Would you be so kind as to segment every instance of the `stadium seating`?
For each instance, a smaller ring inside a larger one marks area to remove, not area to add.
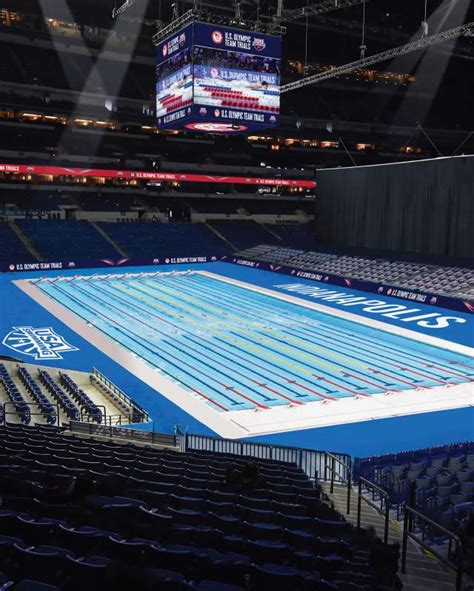
[[[169,449],[140,447],[77,437],[50,427],[9,426],[0,429],[0,493],[3,501],[0,513],[0,570],[6,580],[30,579],[67,591],[135,588],[138,577],[141,589],[219,591],[261,590],[270,587],[275,590],[368,591],[394,589],[399,546],[384,544],[362,530],[358,532],[333,509],[320,499],[320,492],[295,465],[273,461],[207,452],[182,453]]]
[[[35,259],[8,223],[0,222],[0,261],[7,262],[30,262],[35,260]]]
[[[279,248],[267,243],[239,252],[240,257],[284,265],[309,271],[351,278],[413,290],[422,290],[437,294],[461,298],[474,301],[474,269],[455,267],[448,267],[428,264],[365,258],[357,256],[344,256],[322,252],[318,252],[299,250],[286,247]]]
[[[108,193],[85,192],[80,195],[79,202],[81,209],[88,211],[124,212],[130,211],[134,208],[140,208],[144,209],[144,205],[133,194],[121,193],[112,194]]]
[[[474,511],[474,442],[446,446],[356,460],[356,473],[378,484],[390,493],[392,507],[399,517],[404,505],[410,498],[411,493],[415,495],[414,500],[421,511],[449,529],[454,530],[467,513]]]
[[[148,420],[147,414],[104,376],[96,370],[89,374],[85,373],[81,374],[42,368],[5,361],[0,364],[0,425],[7,422],[28,424],[33,421],[37,424],[56,425],[73,420],[80,420],[90,423],[113,425],[126,425],[130,423],[140,423]],[[76,376],[80,376],[80,386],[76,380]]]
[[[16,385],[9,375],[7,370],[3,364],[0,364],[0,383],[16,411],[22,423],[26,425],[30,423],[31,419],[31,410],[27,403],[27,402],[18,389]]]
[[[261,225],[252,220],[235,220],[231,221],[221,220],[212,220],[209,224],[230,242],[235,248],[240,249],[248,248],[264,241],[267,243],[277,243],[279,240]]]
[[[178,257],[224,255],[229,251],[229,247],[204,224],[176,223],[119,223],[103,223],[99,224],[116,243],[131,257],[146,257],[150,258],[172,256]]]
[[[69,259],[86,260],[97,260],[105,258],[118,258],[120,254],[89,222],[66,220],[36,220],[26,219],[17,221],[19,226],[28,235],[39,252],[48,260],[65,260]]]
[[[13,204],[15,207],[15,211],[31,215],[41,212],[59,212],[65,206],[67,207],[75,205],[73,199],[67,194],[62,191],[30,190],[29,191],[19,190],[9,190],[0,192],[0,209],[7,209],[5,204],[10,204],[9,208],[11,211]]]
[[[299,248],[311,248],[315,241],[314,230],[310,224],[266,224],[267,227],[281,238],[282,244]]]
[[[33,399],[38,405],[39,409],[48,423],[53,425],[56,424],[57,418],[57,413],[55,408],[51,403],[38,384],[33,378],[28,370],[24,367],[18,367],[18,375],[21,381]]]

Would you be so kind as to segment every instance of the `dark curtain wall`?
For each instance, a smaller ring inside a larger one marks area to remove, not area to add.
[[[396,164],[335,169],[318,171],[316,225],[317,239],[328,244],[352,247],[362,247],[382,250],[474,258],[474,156],[465,156]]]

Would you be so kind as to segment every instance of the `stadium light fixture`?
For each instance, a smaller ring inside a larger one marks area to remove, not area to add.
[[[131,60],[145,14],[147,4],[144,2],[139,4],[136,18],[125,24],[121,19],[116,20],[113,28],[110,32],[95,63],[91,63],[89,72],[83,88],[79,95],[71,118],[76,119],[84,114],[84,106],[89,104],[90,95],[97,94],[97,87],[98,81],[102,84],[101,69],[105,70],[108,58],[107,56],[113,51],[116,43],[116,34],[126,26],[128,36],[134,42],[124,46],[123,60],[117,61],[113,78],[110,78],[106,92],[105,103],[107,98],[119,96],[121,87]],[[75,132],[74,128],[66,127],[63,132],[59,146],[60,151],[71,152],[71,145]],[[101,131],[89,136],[89,154],[94,157],[106,127],[102,126]],[[66,0],[61,0],[64,4]]]
[[[426,51],[417,62],[413,72],[418,81],[416,89],[411,88],[405,93],[396,113],[393,118],[393,122],[402,121],[424,122],[445,75],[449,62],[454,52],[456,38],[451,38],[443,47],[443,51],[431,50]],[[453,26],[464,21],[468,12],[470,0],[458,0],[454,3],[446,0],[433,13],[427,21],[430,31],[439,32],[441,28]],[[420,100],[418,93],[427,98]],[[423,37],[423,27],[420,35]]]
[[[466,14],[458,15],[458,20],[450,19],[446,22],[446,16],[452,4],[451,0],[445,0],[426,18],[428,19],[429,29],[433,34],[441,32],[445,28],[449,28],[455,26],[464,21]],[[423,56],[416,52],[410,53],[412,54],[397,56],[385,68],[394,72],[415,72],[418,65]],[[402,106],[398,109],[410,114],[408,120],[412,119],[414,121],[424,119],[420,112],[420,106],[426,103],[423,101],[418,101],[415,97],[408,107]],[[388,93],[384,98],[380,97],[374,112],[374,119],[378,120],[383,112],[388,108],[389,102],[393,95]],[[443,54],[451,55],[448,43],[448,48],[444,45],[437,45],[436,54]],[[410,41],[415,41],[424,35],[421,26],[412,36]],[[397,115],[392,117],[392,125],[398,120],[401,121],[402,117]],[[404,94],[404,102],[408,103],[407,98],[411,96],[411,91]],[[413,109],[413,112],[408,113],[408,109]],[[460,0],[468,3],[470,0]],[[427,56],[433,52],[428,51]]]
[[[135,4],[136,0],[127,0],[118,8],[114,8],[112,12],[112,18],[115,19],[121,16],[130,8]]]
[[[51,35],[52,42],[63,68],[64,73],[67,78],[70,85],[72,88],[75,81],[75,77],[70,71],[70,64],[66,62],[63,56],[63,48],[62,44],[58,39],[58,35]],[[55,8],[61,16],[61,19],[69,23],[74,23],[75,19],[70,9],[66,0],[56,0],[55,4]],[[90,50],[81,36],[76,41],[75,46],[81,49],[81,54],[83,58],[87,60],[87,67],[92,69],[93,63],[90,54]],[[39,0],[41,10],[45,19],[47,18],[51,22],[53,19],[48,18],[48,13],[49,7],[48,0]],[[100,77],[97,80],[97,84],[102,85]]]

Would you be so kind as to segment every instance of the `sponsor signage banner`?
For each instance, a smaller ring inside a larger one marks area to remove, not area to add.
[[[445,308],[467,313],[474,313],[474,303],[436,294],[418,291],[410,291],[396,287],[378,284],[355,279],[321,273],[304,271],[299,269],[252,260],[229,256],[220,257],[212,256],[195,256],[193,257],[165,257],[150,259],[122,259],[116,260],[106,259],[91,261],[67,261],[53,262],[21,263],[16,262],[0,264],[0,272],[41,272],[79,269],[110,268],[165,265],[172,264],[195,264],[222,261],[250,268],[265,270],[288,275],[296,279],[307,279],[345,288],[368,292],[408,301],[414,304],[423,304]],[[332,294],[337,297],[337,293]]]
[[[214,262],[220,259],[215,256],[196,256],[192,257],[165,257],[150,259],[106,259],[90,261],[74,261],[19,263],[5,263],[0,265],[1,272],[10,272],[14,273],[19,272],[54,271],[80,269],[105,268],[141,266],[147,266],[175,264],[192,264]]]
[[[474,313],[474,307],[473,303],[440,295],[418,291],[411,291],[391,286],[383,285],[355,279],[321,273],[305,271],[289,267],[257,261],[228,256],[221,260],[238,265],[284,274],[296,278],[307,279],[325,283],[336,286],[378,294],[409,301],[415,304],[422,304],[440,307],[467,313]],[[326,290],[320,296],[343,298],[343,293]]]
[[[50,166],[9,164],[0,164],[0,173],[12,173],[38,175],[77,177],[88,177],[111,178],[157,181],[184,182],[219,184],[234,184],[255,185],[296,187],[312,189],[316,187],[316,182],[308,180],[295,180],[280,178],[241,177],[233,176],[215,176],[211,175],[137,171],[102,169],[89,169],[67,168]]]

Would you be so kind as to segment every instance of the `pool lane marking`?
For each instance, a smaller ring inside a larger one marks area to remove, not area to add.
[[[293,399],[271,388],[265,387],[269,391],[293,404],[297,405],[301,405],[305,403],[298,401]],[[196,341],[196,335],[185,329],[180,329],[183,333],[187,333],[194,338],[188,337],[187,338],[196,344],[200,347],[204,349],[210,349],[203,344]],[[227,369],[233,371],[236,375],[249,381],[258,384],[258,383],[250,377],[242,373],[237,371],[233,368],[226,365],[222,365]],[[220,355],[229,361],[233,362],[234,360],[230,359],[220,351],[218,350],[218,354]],[[213,362],[215,359],[205,354],[201,353],[203,356]],[[194,325],[200,328],[200,325],[187,319],[189,323]],[[160,319],[162,318],[150,312],[146,312]],[[260,394],[264,400],[271,401],[271,399],[265,397]],[[180,328],[175,325],[170,323],[173,327]],[[216,334],[219,334],[219,332],[214,330],[213,332]],[[169,310],[162,310],[169,314]],[[143,301],[145,301],[145,298],[139,298]],[[272,372],[268,370],[265,370],[271,374]],[[241,384],[245,387],[249,387],[244,384]],[[158,307],[152,303],[156,309]],[[242,365],[237,363],[237,365],[243,367]],[[224,372],[219,372],[224,375]],[[119,290],[123,291],[120,287]],[[178,345],[175,346],[179,349]],[[172,336],[170,338],[174,340]],[[226,377],[232,377],[231,375]],[[269,379],[274,382],[271,378]],[[274,383],[278,385],[277,382]],[[162,308],[162,306],[159,307]],[[165,298],[168,299],[170,298]],[[266,376],[261,376],[264,377]]]
[[[115,309],[124,314],[130,317],[141,324],[145,325],[147,328],[156,329],[155,327],[142,321],[133,315],[118,307],[100,298],[94,293],[94,294],[76,285],[75,288],[89,297],[89,299],[94,299],[110,307]],[[216,379],[211,376],[209,376],[206,372],[196,368],[183,360],[179,360],[182,364],[201,374],[212,383],[212,382],[219,383]],[[140,337],[144,341],[149,342],[148,340],[143,338],[143,336],[136,333],[129,327],[123,325],[113,320],[108,317],[108,319],[119,326],[125,331],[129,330],[133,334]],[[223,397],[228,399],[233,405],[238,404],[235,400],[218,391],[216,391],[217,394]],[[157,344],[153,343],[153,347],[154,347],[163,354],[163,349],[158,346]],[[188,374],[195,379],[202,382],[202,380],[200,380],[191,374]],[[165,351],[166,356],[171,356],[171,353]],[[204,364],[205,366],[210,367],[205,362]],[[180,367],[176,366],[179,371]],[[109,292],[108,295],[112,295]],[[179,351],[179,347],[176,347]],[[254,401],[255,404],[259,404],[257,403]],[[176,379],[173,375],[172,377]],[[155,317],[159,318],[158,316]],[[153,352],[152,350],[149,351]],[[98,287],[94,286],[96,288]]]
[[[239,326],[237,327],[232,324],[225,321],[220,324],[234,330],[238,329],[241,332],[248,335],[254,337],[256,333],[261,334],[264,340],[268,346],[262,345],[259,346],[264,347],[270,350],[278,349],[285,352],[286,350],[286,356],[293,359],[293,355],[288,353],[289,352],[293,353],[293,350],[294,349],[300,350],[302,349],[294,345],[293,349],[292,348],[287,345],[281,345],[269,343],[271,341],[284,342],[280,341],[274,337],[265,335],[262,331],[253,331],[248,328],[241,327]],[[342,374],[343,370],[333,363],[322,361],[320,356],[316,356],[315,355],[316,359],[311,355],[307,352],[302,354],[301,357],[311,361],[313,365],[316,360],[316,365],[322,366],[327,368],[337,373]],[[181,307],[189,310],[193,310],[193,307],[181,302]],[[188,300],[196,306],[196,301],[190,298],[180,295],[183,299]],[[177,295],[169,292],[169,290],[164,289],[165,292],[174,297]],[[320,352],[323,350],[318,347],[314,346],[315,350]],[[362,364],[358,364],[353,362],[354,365],[360,365],[364,367]],[[219,309],[211,305],[211,307],[217,310]],[[346,381],[342,378],[339,378],[344,382]],[[237,319],[241,321],[243,319],[239,318]],[[158,289],[159,293],[162,292]],[[322,359],[326,359],[324,356]],[[202,309],[203,305],[200,306]],[[368,366],[366,369],[369,370]]]
[[[328,330],[335,331],[344,336],[352,339],[359,338],[377,344],[381,343],[367,334],[367,331],[373,332],[377,328],[369,324],[362,323],[360,315],[350,314],[357,317],[351,320],[343,316],[335,314],[333,309],[329,309],[321,310],[320,307],[327,308],[319,304],[315,307],[305,305],[307,300],[299,300],[293,296],[293,299],[282,299],[280,293],[252,284],[246,284],[243,286],[241,281],[207,272],[200,271],[196,271],[196,275],[200,275],[204,277],[209,281],[216,281],[231,286],[239,291],[248,292],[256,292],[268,299],[277,299],[282,302],[287,306],[299,306],[304,308],[305,310],[310,309],[326,316],[330,315],[335,317],[341,322],[362,325],[366,330],[365,334],[355,332],[353,328],[348,329],[346,333],[340,328],[329,324],[323,320],[319,321],[322,327]],[[468,365],[458,361],[443,358],[438,355],[425,353],[418,351],[418,354],[401,353],[412,358],[423,359],[431,362],[433,357],[439,360],[444,364],[457,364],[468,368],[474,371],[474,366]],[[407,336],[401,335],[394,331],[388,331],[384,328],[383,330],[393,337],[405,339],[416,344],[421,344],[432,349],[444,349],[443,345],[433,344],[414,338],[420,335]],[[389,344],[384,342],[385,346],[399,354],[399,350]],[[304,331],[309,323],[301,323],[300,330]],[[469,353],[454,353],[463,357],[470,357]],[[432,337],[438,341],[438,337]]]
[[[263,409],[267,409],[271,407],[264,405],[234,388],[221,383],[215,378],[210,378],[228,390],[236,394],[257,406]],[[117,295],[102,289],[102,285],[95,285],[95,290],[110,296],[119,301],[121,306],[130,308],[133,305]],[[157,330],[156,328],[149,324],[140,320],[135,316],[123,310],[123,313],[138,321],[148,327]],[[173,324],[166,321],[161,317],[149,311],[145,312],[161,321],[167,322],[175,327]],[[180,342],[180,347],[176,342],[173,346],[178,350],[183,352],[182,347],[190,348],[186,345]],[[226,374],[226,372],[218,369],[217,371],[223,376],[231,379],[234,376]],[[95,297],[101,302],[106,303],[95,295],[87,291],[86,291],[91,297]],[[242,376],[249,381],[253,381],[252,379],[232,370],[238,375]],[[121,309],[109,302],[106,304],[120,311]],[[174,342],[175,340],[171,335],[163,335]],[[254,392],[264,399],[271,400],[257,392]],[[213,370],[213,367],[204,362],[201,363]],[[203,356],[211,361],[215,360],[204,355]],[[188,357],[193,358],[189,353],[185,353]],[[242,386],[247,388],[249,387],[240,382]],[[121,291],[125,291],[121,288],[117,288]],[[201,371],[205,377],[206,373]],[[161,331],[157,331],[162,335]],[[226,365],[225,369],[229,369]],[[135,311],[134,307],[131,309]],[[106,281],[105,283],[110,284]]]
[[[287,361],[288,357],[293,360],[293,356],[278,354],[279,356],[268,353],[268,351],[275,351],[270,347],[256,343],[255,344],[254,334],[251,330],[237,327],[227,321],[220,324],[232,329],[234,329],[229,332],[240,341],[246,341],[246,348],[257,351],[257,355],[262,356],[262,348],[264,356],[276,359],[281,363],[288,365],[299,370],[299,372],[307,373],[307,375],[313,375],[311,371],[304,370],[293,363]],[[176,302],[165,296],[160,292],[161,299],[170,302],[175,306]],[[235,334],[233,331],[236,327],[241,333],[250,335],[253,339],[249,339],[241,334]],[[192,307],[180,301],[180,308],[187,309],[193,311]],[[318,365],[333,367],[337,367],[336,366],[319,362]],[[235,339],[232,340],[221,335],[221,339],[227,340],[230,342],[235,342]],[[163,308],[158,304],[151,303],[154,307]],[[291,351],[290,347],[281,347],[276,347],[285,350],[285,348]],[[156,299],[155,295],[149,294],[152,298]],[[142,298],[142,301],[147,301],[147,298]],[[248,345],[249,340],[252,344],[252,346]],[[202,329],[202,325],[197,325],[198,327]],[[188,319],[188,320],[192,325],[194,323]],[[256,348],[255,345],[256,344],[260,349]],[[205,328],[209,330],[207,326]],[[311,364],[309,367],[313,367]]]
[[[81,307],[90,310],[94,318],[97,314],[97,310],[76,297],[75,297],[69,292],[63,290],[57,285],[50,285],[55,289],[61,292],[65,297],[74,302]],[[140,345],[143,346],[143,338],[139,341],[130,336],[129,332],[130,333],[136,336],[140,336],[133,331],[125,327],[113,319],[106,315],[105,314],[106,321],[116,325],[120,328],[116,329],[123,334],[126,337]],[[210,401],[217,406],[227,412],[231,409],[226,409],[216,401],[208,398],[203,394],[184,382],[180,382],[186,387],[194,391]],[[152,363],[153,366],[158,368],[165,373],[172,379],[176,379],[173,375]],[[156,346],[156,349],[163,355],[170,357],[169,353]],[[203,381],[191,373],[185,372],[193,379],[197,381],[201,382]],[[103,330],[99,328],[105,335],[114,340],[112,336]],[[80,317],[81,317],[79,313],[74,309],[73,313]],[[90,318],[84,317],[83,318],[86,322],[90,322]],[[120,346],[125,346],[128,350],[128,348],[122,341]],[[152,353],[155,352],[151,349],[144,347]],[[58,300],[62,305],[67,305],[59,300]],[[46,291],[46,292],[50,297],[54,297]],[[183,364],[189,367],[193,367],[185,363]],[[205,372],[199,372],[206,376]],[[181,369],[176,365],[176,369]],[[146,343],[150,341],[145,340]],[[229,398],[230,402],[233,400]],[[175,365],[172,362],[171,365]],[[148,359],[147,361],[151,363]],[[219,392],[216,393],[219,395]]]
[[[370,371],[368,365],[366,366],[357,360],[354,356],[344,352],[341,354],[333,352],[332,357],[342,359],[348,364],[350,365],[362,367],[368,371]],[[321,351],[322,350],[313,344],[304,337],[296,334],[292,334],[285,324],[285,328],[280,328],[279,331],[271,331],[274,332],[278,332],[289,335],[292,338],[293,342],[297,339],[304,341],[311,347],[317,351]],[[337,342],[341,344],[344,348],[348,348],[350,346],[346,341],[334,338],[334,335],[328,336],[323,335],[320,333],[313,332],[305,329],[305,332],[309,332],[311,336],[321,339],[329,340],[333,339]],[[387,351],[384,350],[384,343],[374,343],[373,346],[376,347],[373,351],[368,351],[368,356],[377,358],[377,354],[382,352],[386,355],[388,350],[392,350],[392,347],[386,347]],[[440,380],[430,375],[423,375],[427,380],[435,381],[448,386],[449,382],[445,381],[440,382]],[[381,389],[382,390],[386,390],[385,386],[390,385],[379,378],[379,381],[382,382],[383,386],[372,383],[373,386]],[[387,365],[392,366],[397,369],[401,369],[395,364],[390,357],[390,361],[386,361]],[[197,291],[199,291],[199,284],[193,281],[193,288]],[[409,353],[402,351],[398,351],[399,355],[400,353],[405,357],[410,357]],[[246,310],[247,314],[257,318],[259,317]],[[357,376],[356,376],[350,376],[361,381],[365,381]],[[325,325],[326,331],[330,329],[329,325]],[[283,317],[281,314],[275,313],[275,316]],[[346,360],[351,358],[356,360],[352,362]],[[302,323],[305,327],[309,326],[308,323]],[[345,337],[353,338],[348,333]],[[295,349],[301,350],[300,348],[295,345]],[[235,309],[227,303],[226,306]],[[248,301],[251,299],[247,296],[246,300]],[[329,348],[330,351],[334,351],[332,348]],[[206,281],[211,281],[208,277]],[[243,291],[246,291],[242,288],[239,288]],[[270,336],[270,338],[276,338],[271,336]],[[344,367],[343,363],[340,364],[345,368]],[[344,372],[348,375],[348,372]],[[295,322],[297,321],[295,317]]]
[[[278,359],[282,363],[297,369],[301,372],[306,373],[311,376],[313,375],[310,371],[300,368],[294,364],[286,360],[276,356],[269,353],[264,353],[265,357],[268,357]],[[335,400],[335,398],[322,394],[315,390],[310,389],[304,386],[298,382],[292,382],[304,389],[312,392],[320,397],[324,399],[331,400]],[[261,357],[262,353],[257,347],[247,344],[247,348],[252,350],[256,350],[258,355]],[[225,336],[221,334],[221,339],[226,340],[230,342],[235,342],[235,339],[225,338]],[[164,308],[161,305],[152,303],[153,306],[162,309]],[[171,301],[169,297],[163,296],[161,293],[162,298],[166,301]],[[239,340],[248,341],[245,337],[237,336]],[[148,298],[141,297],[141,301],[147,301]],[[182,307],[189,308],[186,304],[182,304]],[[196,323],[188,320],[190,323],[196,325]],[[201,325],[197,324],[197,328],[201,328]],[[169,310],[165,309],[163,310],[169,313]],[[214,331],[215,333],[220,334],[218,331]],[[141,289],[137,291],[143,292]],[[286,379],[284,378],[280,376],[281,379]],[[151,293],[150,296],[154,297]],[[231,328],[234,327],[230,324]]]
[[[424,388],[428,388],[424,386],[420,386],[417,384],[411,383],[397,377],[397,381],[404,383],[410,386],[411,388],[415,389]],[[379,373],[386,376],[387,377],[391,377],[393,380],[393,376],[391,376],[379,370],[371,369],[375,374]]]

